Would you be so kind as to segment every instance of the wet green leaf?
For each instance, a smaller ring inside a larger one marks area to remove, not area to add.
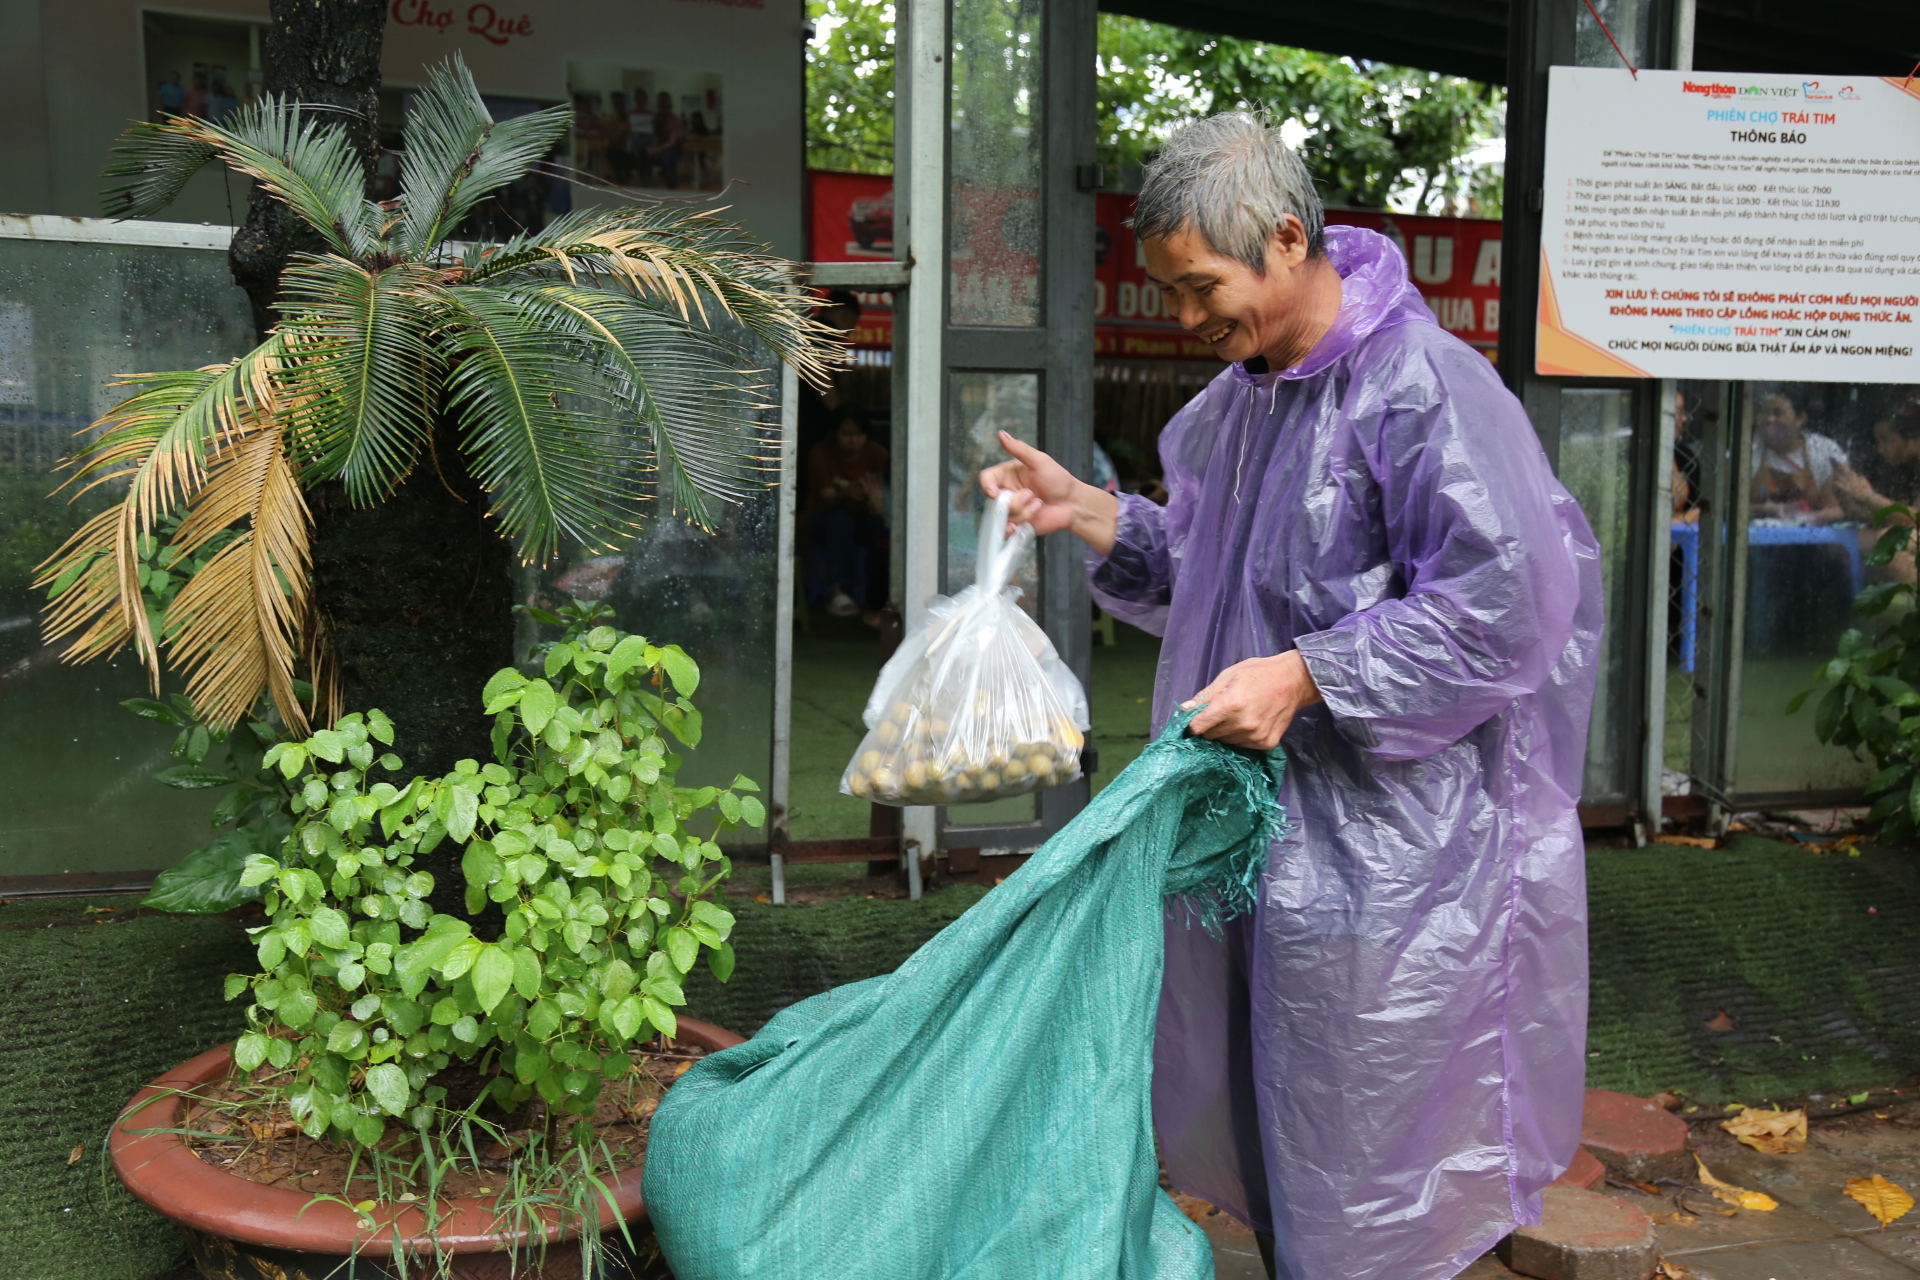
[[[404,1071],[397,1064],[383,1063],[368,1068],[365,1081],[367,1089],[379,1107],[388,1114],[398,1116],[406,1109],[410,1094],[409,1084]]]
[[[472,979],[475,993],[483,1011],[491,1013],[513,987],[515,972],[515,959],[513,953],[497,945],[482,945],[472,967]]]

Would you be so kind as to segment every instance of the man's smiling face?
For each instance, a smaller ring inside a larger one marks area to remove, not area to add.
[[[1209,343],[1221,360],[1236,362],[1284,349],[1302,321],[1296,268],[1306,259],[1306,234],[1296,219],[1290,217],[1268,242],[1265,274],[1257,273],[1241,261],[1220,253],[1189,226],[1143,242],[1150,282],[1162,292],[1164,313],[1173,314],[1187,331]]]

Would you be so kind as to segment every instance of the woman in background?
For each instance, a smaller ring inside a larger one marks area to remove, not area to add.
[[[1808,415],[1795,392],[1784,387],[1763,396],[1756,415],[1752,470],[1751,516],[1756,519],[1781,519],[1796,523],[1834,523],[1845,517],[1833,485],[1834,478],[1849,467],[1846,451],[1830,437],[1806,430]]]

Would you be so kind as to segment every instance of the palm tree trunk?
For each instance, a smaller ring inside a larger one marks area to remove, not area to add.
[[[264,92],[340,109],[329,114],[345,126],[371,178],[377,147],[376,127],[381,55],[387,12],[386,0],[272,0],[262,54]],[[255,190],[246,219],[230,246],[230,265],[235,281],[249,295],[257,334],[263,338],[274,323],[280,276],[292,251],[321,247],[317,237],[312,237],[284,206]]]
[[[355,509],[338,483],[325,484],[308,494],[314,517],[313,597],[340,670],[344,706],[351,711],[377,707],[392,716],[406,775],[443,775],[461,758],[488,759],[489,723],[481,714],[480,692],[487,678],[513,661],[511,551],[486,517],[487,497],[467,471],[455,433],[443,424],[412,474],[386,502]],[[263,58],[265,91],[336,108],[371,177],[377,152],[376,124],[386,0],[272,0]],[[292,253],[321,247],[301,240],[296,217],[257,191],[229,252],[234,279],[248,293],[261,337],[276,323],[280,276]],[[438,883],[432,902],[437,910],[463,912],[454,847],[445,845],[424,862]]]
[[[315,605],[340,671],[344,707],[350,710],[382,709],[395,723],[394,750],[405,764],[396,784],[414,775],[441,777],[461,759],[491,760],[490,720],[483,715],[481,690],[496,670],[514,664],[512,553],[487,516],[487,496],[466,469],[454,430],[442,423],[428,452],[397,491],[377,506],[355,508],[337,481],[309,492],[314,518],[313,568]],[[437,911],[463,913],[464,882],[457,868],[458,849],[449,842],[421,861],[437,882],[430,901]]]
[[[513,663],[512,554],[486,514],[487,496],[468,473],[452,428],[442,424],[428,453],[389,500],[370,507],[354,508],[339,483],[324,484],[308,496],[315,512],[314,599],[340,668],[344,707],[352,711],[377,707],[393,718],[396,749],[410,774],[443,775],[461,758],[490,759],[490,721],[483,716],[480,693],[489,676]]]

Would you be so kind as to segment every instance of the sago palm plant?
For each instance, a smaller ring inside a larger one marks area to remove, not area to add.
[[[485,497],[495,529],[531,561],[567,543],[608,550],[632,540],[646,502],[656,497],[702,527],[767,479],[763,385],[748,352],[753,338],[808,377],[818,377],[833,347],[786,267],[714,215],[656,203],[580,211],[500,245],[458,245],[449,238],[478,203],[545,156],[571,124],[567,106],[495,123],[458,59],[434,71],[407,118],[400,199],[377,203],[365,198],[365,169],[337,123],[274,96],[218,122],[179,117],[132,126],[113,151],[109,210],[129,218],[158,212],[211,160],[246,174],[304,221],[324,250],[295,255],[282,281],[279,325],[252,351],[224,365],[127,377],[130,392],[68,463],[78,492],[106,485],[122,493],[42,566],[48,640],[70,636],[68,660],[96,658],[132,644],[158,684],[163,649],[207,722],[231,727],[266,694],[295,731],[340,710],[313,584],[309,490],[336,481],[356,507],[382,503],[417,469],[443,467],[434,443],[451,441]],[[156,532],[170,529],[166,556],[205,562],[157,618],[141,604]],[[318,692],[306,707],[294,690],[303,668]]]

